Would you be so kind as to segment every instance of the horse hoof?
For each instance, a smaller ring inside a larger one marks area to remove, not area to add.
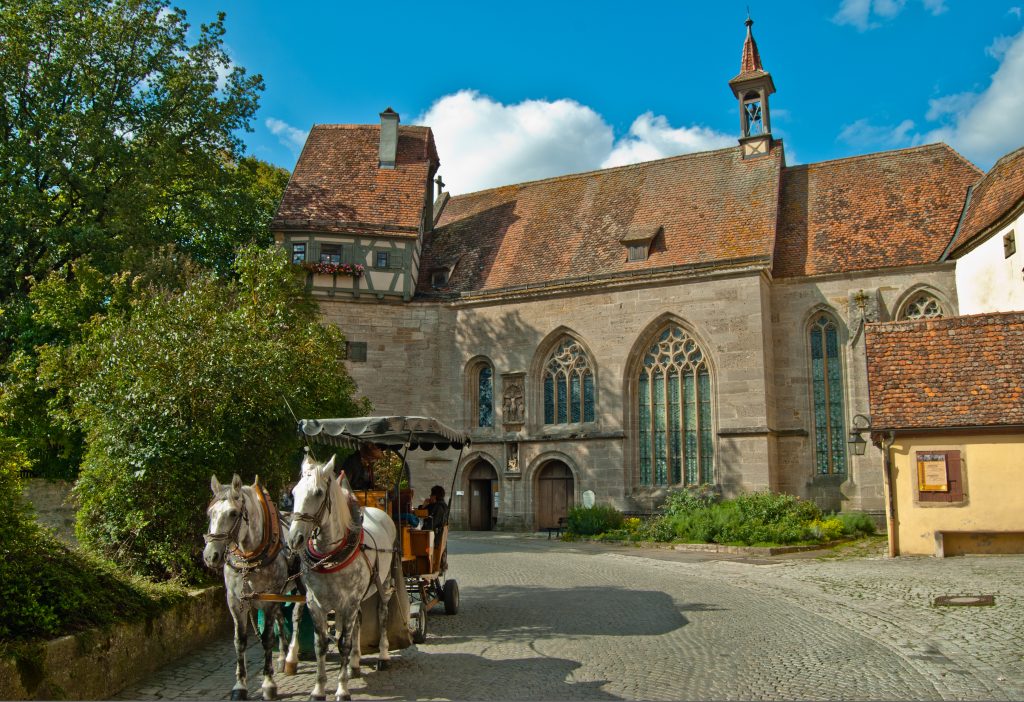
[[[233,689],[231,693],[230,700],[248,700],[248,693],[247,689]]]
[[[362,676],[361,667],[351,667],[350,678],[361,678]]]
[[[262,690],[262,700],[275,700],[277,697],[277,687],[263,687]]]
[[[297,674],[298,662],[286,661],[284,667],[284,674],[290,676]]]
[[[390,667],[390,661],[386,660],[378,660],[376,664],[376,671],[387,671]]]

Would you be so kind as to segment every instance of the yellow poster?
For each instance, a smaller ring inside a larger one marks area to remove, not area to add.
[[[945,454],[924,454],[918,453],[919,491],[948,491],[948,474]]]

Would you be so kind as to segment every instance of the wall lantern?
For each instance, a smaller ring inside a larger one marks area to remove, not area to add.
[[[865,431],[870,431],[870,419],[866,415],[860,414],[855,414],[852,420],[852,427],[849,433],[848,444],[853,455],[858,456],[863,456],[866,450],[867,442],[862,435]]]

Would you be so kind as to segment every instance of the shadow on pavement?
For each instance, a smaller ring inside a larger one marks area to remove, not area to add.
[[[432,635],[444,637],[445,644],[482,637],[488,640],[523,640],[560,637],[614,636],[618,637],[663,635],[688,624],[684,611],[718,611],[718,607],[697,603],[680,605],[664,592],[613,587],[578,587],[569,589],[511,586],[478,587],[463,593],[462,604],[456,622],[439,615],[442,609],[434,609],[429,620],[429,629]]]

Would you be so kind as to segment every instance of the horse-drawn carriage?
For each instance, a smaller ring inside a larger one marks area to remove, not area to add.
[[[428,612],[440,603],[447,615],[457,614],[460,601],[457,581],[447,577],[447,540],[451,493],[450,489],[442,523],[433,523],[427,530],[411,527],[406,517],[412,513],[421,520],[428,518],[424,509],[412,508],[413,496],[411,490],[401,488],[402,480],[397,480],[388,490],[355,490],[354,494],[363,507],[377,507],[389,514],[398,527],[399,541],[394,545],[401,553],[400,561],[396,561],[396,582],[402,579],[409,596],[395,598],[395,603],[409,615],[412,642],[423,643],[426,639]],[[407,483],[411,483],[406,455],[410,449],[423,451],[457,449],[461,452],[469,443],[468,434],[450,428],[432,418],[403,416],[381,416],[340,419],[299,420],[299,430],[309,443],[338,447],[355,448],[365,442],[399,455]],[[376,641],[375,633],[364,612],[362,636],[364,641]],[[391,635],[396,639],[403,639],[401,631],[397,630]]]
[[[224,566],[228,604],[235,622],[236,680],[231,699],[247,699],[245,653],[248,622],[257,609],[266,616],[261,637],[264,646],[263,697],[270,700],[276,695],[272,659],[274,621],[280,634],[281,668],[294,673],[298,658],[298,632],[301,602],[307,603],[316,634],[317,677],[311,698],[325,699],[325,658],[329,642],[328,617],[332,611],[342,665],[339,674],[337,699],[349,699],[348,677],[360,675],[360,654],[377,652],[377,670],[388,668],[391,650],[426,641],[427,612],[441,601],[449,615],[459,610],[458,584],[447,577],[448,503],[433,516],[441,519],[428,530],[409,527],[402,510],[411,511],[412,491],[402,489],[400,476],[388,490],[353,492],[345,479],[336,477],[334,456],[321,462],[316,455],[315,444],[356,449],[366,443],[399,454],[406,483],[410,477],[405,459],[408,450],[460,450],[469,444],[468,436],[429,418],[392,416],[299,421],[298,429],[307,444],[300,479],[293,489],[295,504],[290,525],[281,521],[274,505],[257,479],[252,486],[243,486],[237,474],[229,485],[222,486],[214,476],[211,481],[210,527],[204,558],[210,567]],[[280,604],[289,601],[296,602],[291,644],[285,657],[284,624]],[[289,574],[287,563],[297,557],[301,560],[301,572]],[[300,575],[304,595],[294,592]]]

